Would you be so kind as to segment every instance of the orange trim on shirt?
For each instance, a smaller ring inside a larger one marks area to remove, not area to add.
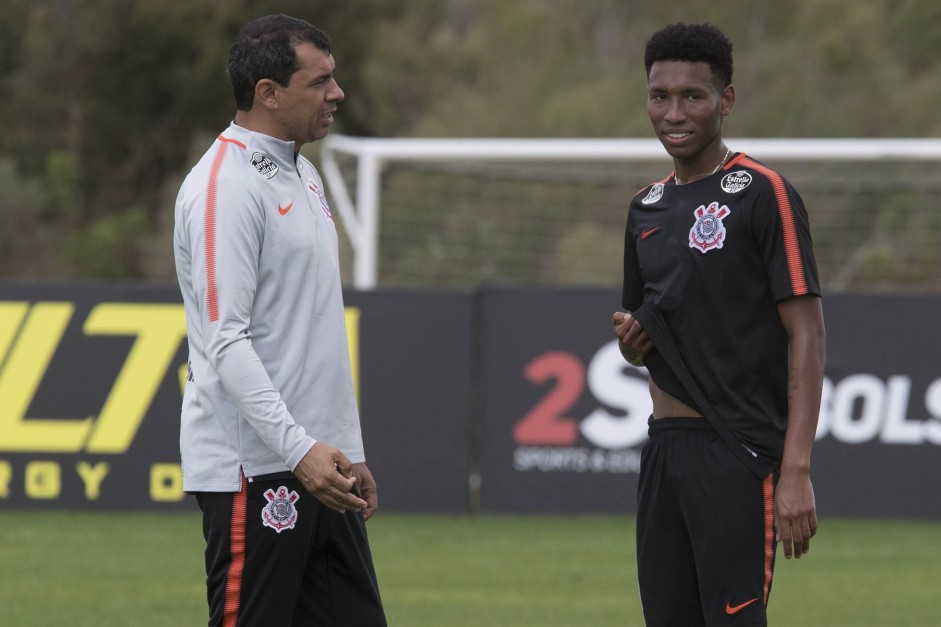
[[[208,318],[210,322],[216,322],[219,318],[218,288],[216,277],[216,227],[218,175],[222,165],[229,145],[234,144],[244,149],[246,146],[236,140],[226,138],[220,135],[219,139],[221,143],[213,161],[207,186],[204,214],[204,240],[206,264],[207,286],[207,304]]]
[[[778,173],[751,159],[742,155],[731,163],[738,162],[745,166],[760,172],[770,180],[777,202],[778,210],[782,225],[786,258],[791,278],[792,291],[794,296],[804,295],[808,293],[807,283],[800,254],[800,247],[794,220],[793,208],[790,201],[783,178]]]
[[[655,185],[660,184],[664,184],[673,176],[673,172],[669,175],[661,180],[647,185],[636,192],[634,196],[636,197],[641,193],[648,190]]]
[[[734,166],[740,162],[744,159],[747,159],[747,155],[744,153],[739,153],[733,157],[733,158],[723,165],[722,170],[727,170]]]
[[[220,141],[234,144],[238,146],[243,149],[247,149],[247,145],[235,139],[227,138],[221,134],[217,137]]]

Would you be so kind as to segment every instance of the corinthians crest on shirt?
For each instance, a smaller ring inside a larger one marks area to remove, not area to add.
[[[319,186],[317,184],[313,178],[307,178],[308,186],[308,190],[315,194],[318,198],[321,209],[327,218],[332,221],[332,214],[323,189]]]
[[[722,249],[726,235],[726,229],[723,223],[723,219],[730,214],[730,209],[726,206],[714,201],[707,206],[702,204],[694,211],[695,221],[689,233],[689,246],[699,250],[704,254],[714,249]]]
[[[298,515],[294,503],[300,498],[296,491],[288,491],[286,487],[282,486],[275,490],[268,489],[263,495],[269,503],[263,507],[261,514],[263,525],[272,528],[278,533],[287,529],[294,529]]]

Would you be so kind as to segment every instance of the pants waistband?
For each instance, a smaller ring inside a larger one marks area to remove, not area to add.
[[[648,421],[648,436],[652,438],[659,435],[679,432],[692,433],[715,434],[715,430],[706,418],[700,417],[666,417],[658,419],[654,419],[651,417]]]

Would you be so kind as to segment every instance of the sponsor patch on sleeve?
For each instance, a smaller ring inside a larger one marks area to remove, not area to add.
[[[251,163],[256,170],[267,179],[270,179],[278,173],[279,169],[277,165],[264,153],[256,152],[252,154]]]
[[[745,170],[739,170],[728,174],[723,177],[720,184],[723,191],[730,193],[736,193],[745,189],[751,184],[752,180],[751,174]]]

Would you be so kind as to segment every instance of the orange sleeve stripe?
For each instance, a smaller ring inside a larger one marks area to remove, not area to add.
[[[773,475],[769,474],[765,479],[763,485],[765,527],[764,531],[765,535],[764,575],[763,596],[764,603],[767,607],[772,580],[774,561],[775,544],[774,539],[774,486]]]
[[[218,139],[222,142],[213,161],[207,186],[204,219],[204,241],[206,262],[207,284],[207,304],[208,318],[210,322],[216,322],[219,318],[218,288],[216,277],[216,227],[218,175],[225,157],[229,145],[235,145],[246,150],[246,145],[236,140],[219,135]]]
[[[740,160],[741,164],[761,173],[769,179],[773,188],[782,225],[786,257],[791,280],[793,295],[798,296],[807,294],[808,290],[800,253],[800,248],[795,225],[793,211],[783,179],[778,173],[746,157]]]
[[[245,560],[246,518],[248,488],[247,481],[243,476],[241,490],[234,495],[230,534],[230,554],[231,560],[226,579],[223,619],[223,627],[235,627],[239,616],[242,575],[244,570]]]
[[[204,239],[207,281],[207,308],[209,322],[218,322],[219,316],[218,291],[216,277],[216,239],[217,186],[219,171],[223,162],[229,143],[224,141],[220,145],[219,149],[214,158],[207,187],[204,214]]]

